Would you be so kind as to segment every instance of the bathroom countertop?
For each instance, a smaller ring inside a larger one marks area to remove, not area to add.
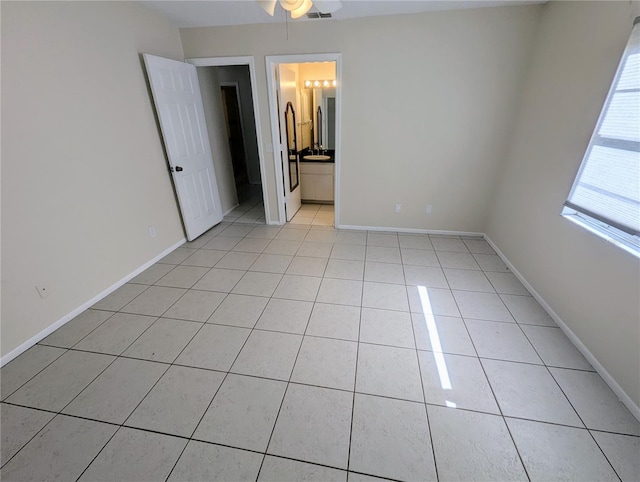
[[[308,148],[299,152],[299,156],[300,162],[309,163],[335,163],[335,150],[326,150],[321,154],[330,156],[330,160],[310,160],[304,159],[304,156],[309,155],[315,154],[317,152],[311,152]]]

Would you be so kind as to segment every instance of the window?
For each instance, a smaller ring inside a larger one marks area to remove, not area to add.
[[[640,16],[635,21],[630,39],[625,50],[581,165],[563,210],[562,214],[598,235],[635,254],[640,257]]]

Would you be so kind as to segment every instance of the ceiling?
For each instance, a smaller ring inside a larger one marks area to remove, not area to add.
[[[180,28],[269,23],[284,22],[284,10],[278,6],[275,14],[272,18],[254,0],[212,0],[206,1],[148,0],[137,3],[159,12],[169,19],[173,25]],[[545,3],[546,0],[446,0],[341,0],[342,8],[333,13],[333,18],[338,20],[365,17],[417,13],[423,12],[500,6]],[[315,22],[328,20],[309,19],[305,16],[294,22],[311,21]],[[318,11],[314,6],[311,11]]]

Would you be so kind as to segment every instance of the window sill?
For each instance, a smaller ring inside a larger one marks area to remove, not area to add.
[[[576,224],[586,230],[599,237],[604,244],[612,245],[623,250],[637,258],[640,258],[640,241],[635,237],[617,230],[598,221],[587,218],[573,210],[565,207],[562,213],[562,217]]]

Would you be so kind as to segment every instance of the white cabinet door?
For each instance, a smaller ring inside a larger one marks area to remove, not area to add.
[[[316,175],[312,174],[305,174],[304,171],[301,175],[301,198],[305,200],[314,200],[316,195],[316,183],[315,179]]]
[[[316,199],[322,201],[333,201],[334,197],[333,192],[333,175],[318,175],[316,182]]]
[[[303,162],[301,165],[301,174],[302,199],[312,201],[334,201],[334,163],[307,163]]]

